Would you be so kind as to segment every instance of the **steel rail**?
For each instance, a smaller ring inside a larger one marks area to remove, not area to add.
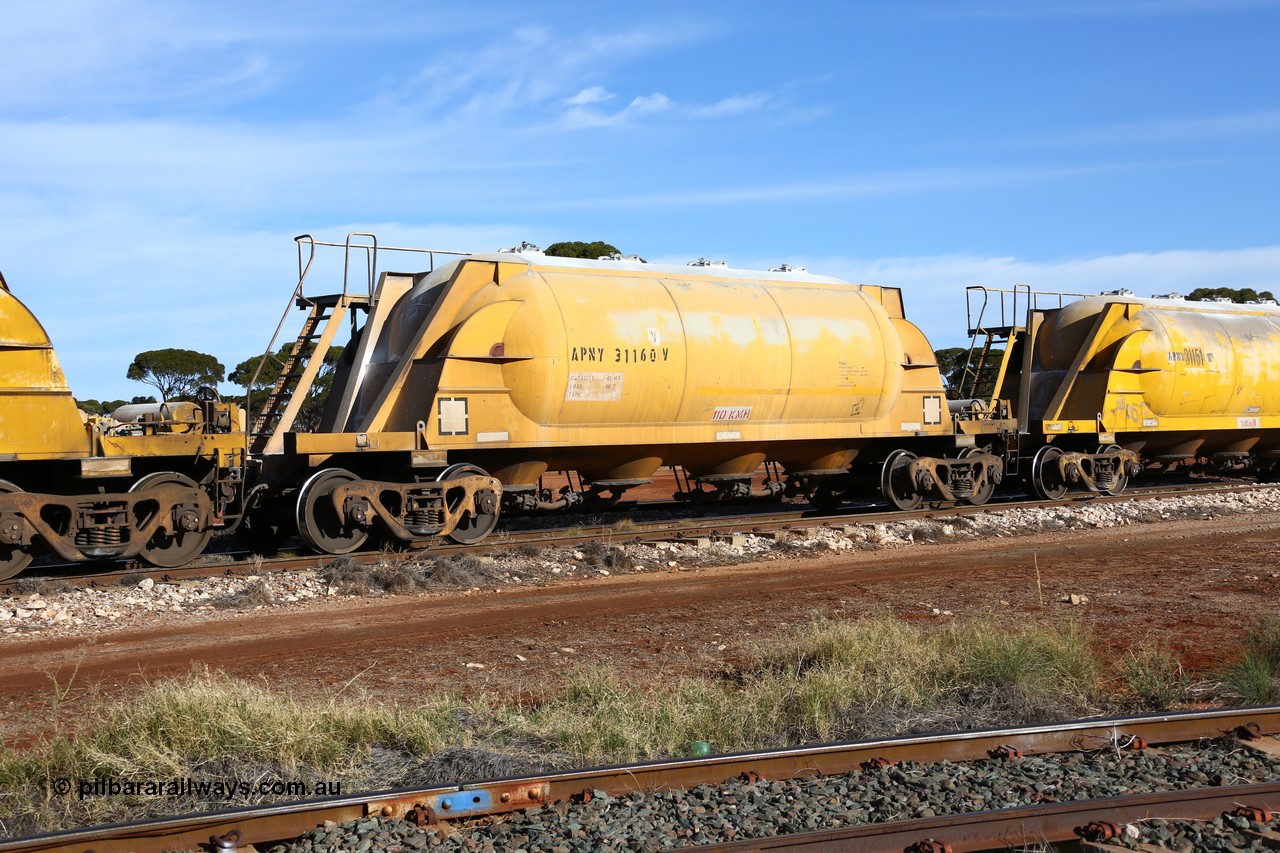
[[[1209,820],[1242,806],[1280,811],[1280,783],[1265,783],[1172,791],[1022,807],[877,824],[868,824],[832,830],[697,846],[699,853],[741,853],[771,851],[858,851],[862,853],[901,853],[905,850],[945,853],[975,853],[979,851],[1006,851],[1022,845],[1100,840],[1116,836],[1122,825],[1155,818],[1170,820]]]
[[[361,563],[375,563],[386,559],[445,556],[466,552],[511,550],[525,545],[572,546],[608,538],[616,544],[661,541],[679,541],[690,538],[827,526],[869,524],[927,518],[953,517],[1016,509],[1108,504],[1168,497],[1199,496],[1265,489],[1280,489],[1280,485],[1266,484],[1213,483],[1132,488],[1117,496],[1081,494],[1064,501],[1010,499],[978,506],[962,505],[923,508],[910,511],[888,510],[878,505],[850,507],[824,512],[805,507],[754,513],[735,513],[706,518],[637,521],[634,528],[622,532],[607,524],[573,526],[581,532],[567,536],[562,528],[532,528],[495,534],[475,545],[435,544],[425,548],[394,552],[367,552],[345,555]],[[0,583],[0,595],[14,592],[18,583],[31,577],[63,581],[79,586],[108,586],[127,576],[149,577],[158,582],[215,576],[312,569],[333,558],[329,555],[311,554],[212,562],[217,555],[205,555],[202,562],[179,568],[161,569],[134,564],[112,571],[95,573],[37,574],[39,568],[27,571],[18,578]],[[629,509],[690,509],[688,504],[655,503],[630,505]],[[69,564],[50,568],[74,570],[83,564]]]
[[[432,788],[405,789],[338,798],[288,803],[66,831],[0,843],[0,853],[89,853],[135,853],[207,847],[213,839],[236,839],[231,847],[294,838],[328,821],[343,822],[372,816],[405,817],[412,813],[429,821],[473,818],[581,797],[586,791],[601,790],[613,795],[716,784],[741,776],[777,780],[849,773],[872,761],[914,762],[967,761],[1006,755],[1137,748],[1151,745],[1211,739],[1234,732],[1251,738],[1280,732],[1280,706],[1148,715],[936,735],[914,736],[618,766]]]

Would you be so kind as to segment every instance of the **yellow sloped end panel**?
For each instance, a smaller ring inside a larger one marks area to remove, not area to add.
[[[1116,350],[1115,368],[1110,371],[1106,402],[1101,410],[1104,429],[1111,432],[1140,429],[1144,420],[1151,417],[1151,411],[1145,400],[1144,383],[1148,383],[1148,377],[1159,371],[1158,367],[1151,369],[1142,360],[1147,339],[1153,334],[1148,328],[1127,335]]]
[[[88,455],[89,442],[87,433],[49,339],[41,325],[23,303],[6,290],[0,290],[0,455],[12,454],[19,458],[47,458]]]
[[[458,358],[491,358],[501,354],[494,351],[494,347],[503,345],[505,332],[512,317],[521,306],[520,301],[509,301],[488,302],[464,319],[448,348],[448,356]]]

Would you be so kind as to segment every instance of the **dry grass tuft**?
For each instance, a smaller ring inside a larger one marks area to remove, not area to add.
[[[261,580],[255,580],[250,582],[238,591],[214,600],[212,604],[216,607],[222,609],[250,609],[262,606],[269,606],[275,603],[275,597],[265,582]]]
[[[599,540],[593,540],[581,548],[583,560],[587,565],[599,568],[616,569],[625,563],[625,557],[619,548],[607,544]]]
[[[58,797],[48,780],[139,777],[198,778],[252,775],[256,778],[343,780],[343,793],[395,785],[432,784],[620,761],[689,755],[697,742],[709,742],[716,751],[734,751],[804,743],[1057,720],[1118,708],[1118,699],[1104,692],[1104,673],[1087,631],[1071,621],[1017,627],[992,618],[921,627],[883,615],[849,622],[814,621],[788,640],[770,643],[730,678],[691,678],[642,684],[627,674],[595,666],[572,671],[561,692],[540,693],[537,703],[483,693],[425,695],[412,706],[378,702],[345,685],[326,698],[308,699],[214,673],[198,672],[183,679],[148,684],[124,703],[100,706],[72,735],[55,730],[28,752],[0,751],[0,812],[15,816],[5,827],[11,833],[194,810],[206,805],[188,800]],[[467,584],[498,570],[483,561],[448,559],[395,570],[395,576]],[[1127,701],[1136,695],[1153,704],[1177,699],[1151,690],[1171,658],[1157,650],[1136,650]],[[1259,630],[1255,646],[1280,652],[1280,627]],[[338,583],[355,572],[339,565],[331,577]]]
[[[1132,702],[1139,710],[1162,711],[1187,703],[1190,698],[1192,687],[1190,676],[1184,669],[1181,661],[1173,651],[1164,644],[1154,642],[1137,646],[1129,650],[1122,662],[1121,678],[1124,690],[1132,698]]]
[[[1241,654],[1220,676],[1223,686],[1234,696],[1250,705],[1265,705],[1280,701],[1280,621],[1273,617],[1265,620],[1250,628],[1246,633]]]
[[[65,579],[55,579],[36,577],[23,577],[16,581],[14,587],[16,594],[24,597],[32,595],[46,596],[68,592],[75,588]]]

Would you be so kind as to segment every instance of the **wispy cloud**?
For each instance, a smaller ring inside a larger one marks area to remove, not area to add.
[[[706,106],[691,107],[692,114],[699,117],[712,118],[750,113],[764,109],[777,100],[777,95],[761,92],[731,96]]]
[[[609,112],[588,105],[566,111],[561,124],[563,128],[604,127],[628,124],[644,117],[665,114],[677,119],[710,120],[736,117],[760,112],[785,103],[777,93],[763,92],[730,95],[712,103],[693,103],[676,101],[661,91],[633,97],[624,108]]]
[[[66,114],[116,115],[122,110],[166,109],[180,112],[248,102],[296,84],[300,70],[310,65],[329,66],[333,61],[333,51],[386,50],[405,42],[417,50],[470,32],[487,31],[523,17],[522,10],[495,8],[478,17],[466,10],[399,4],[392,15],[372,9],[288,0],[267,4],[231,0],[213,5],[185,2],[144,5],[116,0],[49,0],[6,8],[0,35],[0,105],[41,117],[59,117]]]
[[[1280,133],[1280,110],[1265,109],[1222,115],[1192,116],[1161,118],[1088,128],[1078,128],[1007,139],[1000,143],[1019,148],[1027,144],[1042,145],[1090,145],[1145,144],[1161,142],[1270,135]]]
[[[410,78],[387,88],[369,105],[368,112],[400,114],[412,121],[428,111],[439,115],[441,123],[487,123],[510,125],[507,116],[516,116],[529,132],[548,134],[625,125],[647,117],[666,116],[707,120],[740,116],[783,102],[780,94],[765,92],[731,93],[709,102],[680,101],[661,91],[620,92],[596,82],[627,62],[651,62],[664,53],[714,37],[712,29],[683,20],[679,25],[648,25],[609,33],[565,33],[538,26],[526,26],[473,52],[441,55]]]
[[[477,49],[445,51],[404,81],[390,84],[370,103],[369,111],[420,117],[426,110],[454,117],[488,117],[495,120],[509,113],[545,110],[558,104],[574,109],[608,100],[612,95],[597,82],[620,65],[659,54],[706,37],[706,29],[692,24],[674,28],[649,25],[608,33],[554,31],[543,26],[524,26]]]
[[[1198,287],[1229,287],[1277,291],[1276,269],[1280,269],[1280,245],[1230,250],[1184,250],[1127,253],[1051,260],[960,255],[860,259],[843,257],[819,257],[782,260],[807,265],[811,272],[834,275],[855,282],[902,287],[908,317],[921,326],[935,347],[958,345],[965,336],[965,288],[971,284],[1004,289],[1027,283],[1033,290],[1069,293],[1095,293],[1126,287],[1141,296],[1172,292],[1188,293]],[[762,259],[760,263],[777,263],[777,259]]]
[[[292,239],[296,232],[271,230],[231,233],[207,230],[203,222],[154,216],[146,211],[88,210],[63,214],[51,234],[51,219],[4,223],[7,248],[3,255],[3,271],[13,291],[45,325],[74,392],[84,397],[123,398],[148,392],[124,378],[127,366],[139,350],[174,346],[208,352],[228,366],[263,350],[298,278]],[[318,222],[317,240],[340,240],[351,231],[373,231],[383,246],[412,246],[446,250],[493,251],[539,235],[530,222],[491,223],[469,226],[448,223],[334,222]],[[330,293],[342,288],[342,250],[321,249],[309,278],[309,293]],[[380,253],[380,269],[427,270],[431,260],[421,254]],[[198,293],[215,294],[218,305],[235,307],[203,313]],[[358,257],[353,264],[354,288],[362,287],[363,267]],[[286,334],[295,334],[303,314],[294,309]]]
[[[633,99],[628,106],[628,110],[634,113],[650,113],[661,112],[671,109],[672,101],[665,95],[661,93],[654,93],[649,95],[639,96]]]
[[[542,199],[532,203],[540,209],[588,209],[602,207],[616,208],[709,206],[758,202],[794,202],[811,200],[861,198],[960,191],[1025,185],[1116,173],[1181,168],[1203,161],[1124,161],[1075,166],[1042,165],[1021,167],[1007,166],[959,166],[879,171],[853,175],[832,175],[812,180],[787,183],[698,188],[638,194],[572,198]]]
[[[602,84],[621,64],[649,62],[676,48],[711,37],[711,30],[690,20],[595,32],[527,25],[493,36],[479,46],[424,53],[433,59],[406,77],[383,77],[380,90],[362,100],[358,89],[320,110],[283,117],[264,107],[223,116],[218,107],[263,95],[292,85],[297,57],[270,50],[271,41],[292,38],[280,20],[245,31],[181,26],[161,14],[141,18],[126,6],[117,20],[91,3],[67,34],[72,46],[85,42],[62,73],[57,64],[28,57],[34,81],[25,81],[26,90],[51,96],[50,103],[73,104],[87,96],[60,97],[73,81],[92,81],[102,97],[90,110],[71,109],[70,116],[9,113],[0,123],[0,158],[11,165],[0,189],[39,192],[55,210],[61,200],[81,207],[98,199],[182,212],[198,203],[207,212],[272,208],[277,215],[298,197],[299,180],[310,205],[370,200],[370,183],[395,178],[401,188],[432,175],[437,192],[459,183],[463,174],[486,170],[497,174],[566,165],[576,155],[557,138],[590,127],[606,127],[665,117],[713,120],[745,114],[770,100],[764,93],[728,94],[705,103],[678,103],[659,90],[619,94]],[[32,16],[24,25],[36,44],[56,40],[48,17]],[[107,35],[130,29],[118,63],[106,55],[110,37],[89,35],[96,25]],[[15,76],[10,87],[0,86],[0,97],[25,86]],[[0,36],[0,44],[21,47],[13,33]],[[15,74],[14,63],[5,63],[0,78]]]
[[[592,104],[601,103],[612,99],[616,96],[601,86],[593,86],[583,89],[566,100],[565,103],[572,106],[584,106]]]
[[[1072,0],[1068,2],[1045,2],[950,4],[943,7],[942,15],[948,17],[1003,18],[1011,19],[1085,17],[1156,16],[1212,14],[1234,11],[1280,8],[1276,0]]]

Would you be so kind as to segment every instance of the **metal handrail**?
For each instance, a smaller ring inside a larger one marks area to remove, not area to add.
[[[981,285],[966,287],[966,308],[968,327],[971,340],[960,382],[961,395],[977,396],[990,345],[997,339],[1007,341],[1015,334],[1020,323],[1029,328],[1031,312],[1063,307],[1068,301],[1088,296],[1088,294],[1050,291],[1034,291],[1028,284],[1016,284],[1011,288],[991,288]],[[980,336],[986,338],[981,357],[975,365],[975,354]],[[998,324],[987,324],[988,310],[994,315],[997,305],[999,312]],[[991,392],[993,401],[1000,389],[994,387]],[[999,300],[992,300],[994,294]]]
[[[380,245],[375,234],[368,232],[350,232],[344,242],[317,241],[310,235],[301,235],[295,238],[299,253],[299,287],[305,276],[304,265],[302,259],[302,246],[304,242],[310,247],[310,255],[305,266],[309,269],[317,246],[340,248],[344,249],[343,296],[349,295],[350,256],[353,250],[362,250],[365,254],[367,283],[367,292],[370,299],[374,298],[378,272],[377,263],[378,253],[396,252],[401,253],[424,254],[428,257],[428,272],[435,271],[436,255],[463,257],[473,254],[468,252],[414,247]],[[367,237],[371,243],[353,242],[353,238]],[[305,295],[299,290],[294,297],[305,299]]]
[[[316,241],[309,235],[304,234],[295,237],[298,253],[299,276],[291,297],[263,355],[260,360],[250,381],[246,386],[244,411],[246,451],[250,449],[255,431],[254,427],[258,414],[252,410],[252,394],[268,360],[275,358],[275,345],[295,305],[300,301],[305,300],[304,284],[315,258]],[[302,248],[304,243],[310,246],[310,252],[304,265]]]
[[[1084,293],[1032,290],[1028,284],[1015,284],[1013,288],[993,288],[981,285],[974,285],[966,287],[966,301],[968,332],[972,336],[992,330],[1007,330],[1017,325],[1029,312],[1063,307],[1069,301],[1092,296]],[[983,321],[992,294],[999,296],[1000,325],[985,326]],[[981,304],[977,309],[977,319],[975,323],[974,314],[976,299],[975,292],[981,292]]]
[[[344,254],[343,288],[342,295],[347,297],[349,290],[349,272],[351,251],[353,247],[352,239],[358,237],[367,237],[372,241],[371,245],[365,244],[354,244],[355,248],[364,250],[365,254],[367,283],[367,294],[372,303],[374,295],[375,279],[377,263],[378,244],[376,235],[366,232],[353,232],[347,235]]]
[[[428,272],[434,272],[437,255],[465,257],[472,253],[458,251],[396,246],[380,246],[375,234],[368,232],[350,232],[344,242],[320,241],[306,233],[295,237],[298,255],[298,280],[291,297],[246,389],[244,410],[246,421],[246,451],[252,446],[254,424],[259,414],[254,412],[251,405],[253,391],[269,359],[275,359],[276,345],[294,307],[313,304],[305,293],[305,283],[316,257],[316,246],[344,249],[344,259],[342,297],[350,296],[350,258],[353,250],[364,251],[366,266],[366,289],[370,305],[374,302],[378,270],[377,263],[379,251],[424,254],[428,257]],[[357,242],[357,238],[368,238],[368,243]],[[304,253],[304,246],[309,250]]]

